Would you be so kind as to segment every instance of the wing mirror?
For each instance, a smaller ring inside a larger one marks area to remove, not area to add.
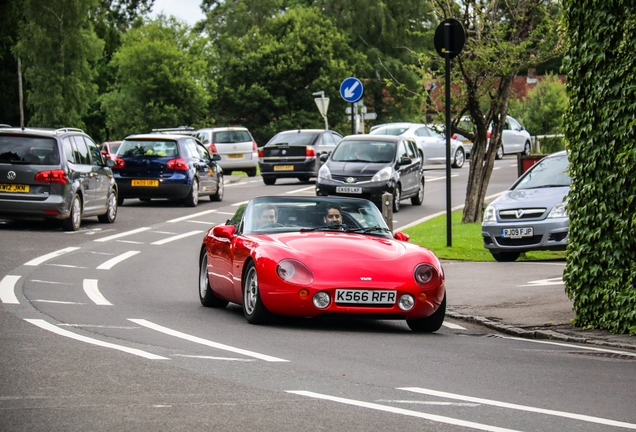
[[[412,159],[409,157],[402,157],[399,161],[399,166],[408,165],[412,163]]]
[[[213,228],[213,234],[215,237],[228,239],[232,239],[234,235],[236,228],[235,226],[231,225],[220,225]]]
[[[219,154],[215,153],[212,154],[212,159],[213,161],[217,161],[221,160],[221,156]]]
[[[397,240],[407,242],[409,241],[410,237],[409,235],[402,232],[397,232],[394,234],[394,238]]]
[[[327,153],[324,153],[320,154],[319,158],[322,163],[326,162],[329,157],[329,154]]]

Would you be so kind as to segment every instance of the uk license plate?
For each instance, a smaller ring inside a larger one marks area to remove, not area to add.
[[[336,188],[336,192],[338,193],[342,193],[361,194],[362,192],[362,188],[360,187],[351,187],[337,186]]]
[[[274,166],[274,171],[293,171],[294,168],[293,165],[276,165],[278,166]]]
[[[28,193],[29,191],[29,185],[17,184],[0,184],[0,192],[9,192]]]
[[[141,186],[158,187],[158,180],[132,180],[131,186]]]
[[[349,290],[337,289],[335,302],[338,304],[353,304],[376,305],[391,305],[395,304],[397,292],[392,290]]]
[[[512,228],[502,229],[502,237],[507,238],[518,238],[529,237],[533,236],[533,227],[528,227],[526,228]]]
[[[228,154],[227,157],[229,159],[236,159],[241,158],[244,156],[241,154]]]

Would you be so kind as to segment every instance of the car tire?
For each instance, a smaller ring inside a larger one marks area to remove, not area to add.
[[[204,246],[201,251],[199,263],[199,297],[201,304],[205,307],[222,308],[228,305],[229,302],[218,298],[213,292],[209,283],[209,276],[207,270],[208,263],[207,256],[207,252]]]
[[[81,200],[78,194],[74,194],[71,204],[69,218],[62,220],[62,228],[66,231],[76,231],[80,228],[81,224],[82,206]]]
[[[101,215],[98,215],[98,220],[103,223],[112,223],[115,221],[117,214],[118,199],[116,190],[113,188],[110,192],[107,199],[107,212]]]
[[[419,188],[417,193],[415,196],[411,197],[411,204],[417,206],[422,205],[424,197],[425,181],[424,176],[422,176]]]
[[[301,176],[303,177],[298,177],[298,180],[304,183],[306,183],[310,181],[310,177],[306,176]]]
[[[210,196],[210,200],[213,201],[222,201],[224,196],[224,184],[223,175],[219,174],[217,181],[217,190],[215,194],[211,195]]]
[[[520,256],[520,252],[495,252],[491,251],[491,253],[494,259],[499,262],[512,262],[516,261],[519,257]]]
[[[503,158],[504,156],[503,145],[498,147],[496,152],[495,159],[499,160]]]
[[[197,178],[193,178],[192,182],[192,186],[190,191],[188,195],[184,200],[184,205],[187,207],[195,207],[198,205],[199,193],[198,187],[199,187],[198,179]]]
[[[452,165],[453,168],[462,168],[465,162],[465,154],[463,149],[459,148],[458,148],[455,153],[454,158]]]
[[[256,269],[254,262],[251,261],[246,267],[243,280],[243,308],[244,316],[250,324],[262,324],[267,322],[270,317],[270,313],[263,304],[260,294]]]
[[[395,213],[399,212],[400,208],[401,194],[401,190],[399,185],[398,185],[394,188],[393,193],[393,213]]]
[[[255,168],[250,168],[252,169],[248,169],[245,171],[249,178],[250,177],[255,177],[257,173],[257,169]]]
[[[524,148],[523,155],[527,155],[526,156],[530,155],[532,151],[531,148],[531,143],[528,141],[526,141],[525,145],[524,143]]]
[[[263,176],[263,181],[265,185],[274,185],[276,182],[276,177],[267,176]]]
[[[446,317],[446,293],[444,293],[444,298],[439,306],[435,312],[430,317],[413,320],[406,320],[406,324],[408,325],[411,330],[417,333],[432,333],[440,329],[440,328],[444,322],[444,318]]]

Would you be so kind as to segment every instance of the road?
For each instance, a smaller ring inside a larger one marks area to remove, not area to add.
[[[203,233],[212,225],[226,221],[239,204],[256,195],[313,195],[314,184],[285,179],[267,188],[257,176],[227,185],[223,203],[202,201],[195,210],[164,201],[126,201],[113,226],[86,219],[77,233],[64,233],[54,223],[1,221],[0,229],[2,241],[0,329],[0,431],[159,430],[242,430],[259,431],[337,430],[358,431],[378,430],[599,431],[636,429],[633,393],[636,382],[635,357],[616,357],[577,346],[511,338],[465,322],[448,320],[437,334],[416,335],[401,321],[306,320],[282,318],[267,326],[247,325],[240,307],[231,305],[224,309],[204,309],[197,300],[197,257]],[[444,169],[428,170],[424,206],[418,207],[405,203],[394,217],[395,229],[446,209]],[[516,158],[508,157],[497,161],[489,196],[505,190],[516,177]],[[463,204],[468,167],[453,171],[453,207]],[[475,271],[476,288],[486,289],[494,275]]]

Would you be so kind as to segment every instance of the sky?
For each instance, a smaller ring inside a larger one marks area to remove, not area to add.
[[[194,25],[198,21],[205,17],[200,8],[201,0],[155,0],[153,8],[150,16],[153,17],[162,12],[167,15],[172,15],[185,21],[190,25]]]

